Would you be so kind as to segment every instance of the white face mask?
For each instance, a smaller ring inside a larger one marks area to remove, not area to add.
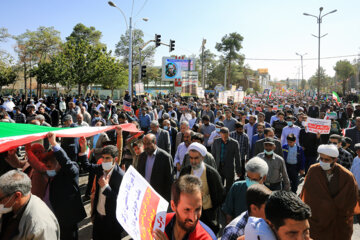
[[[331,163],[327,163],[320,160],[319,161],[320,165],[323,170],[326,171],[331,169]]]
[[[113,166],[113,163],[111,162],[102,162],[102,167],[105,171],[109,171]]]
[[[15,201],[11,207],[5,208],[5,206],[11,199],[11,198],[4,204],[0,204],[0,219],[2,215],[8,213],[12,211],[13,209],[12,210],[14,203],[15,205]]]

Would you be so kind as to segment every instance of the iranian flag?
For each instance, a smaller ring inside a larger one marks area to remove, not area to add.
[[[272,91],[271,88],[268,96],[268,99],[272,99]]]
[[[0,152],[8,151],[9,150],[38,140],[46,138],[49,132],[53,132],[57,135],[55,136],[64,138],[69,137],[89,137],[95,135],[99,133],[104,132],[115,129],[116,125],[107,126],[101,127],[85,127],[63,128],[41,126],[29,124],[13,123],[0,122]],[[143,132],[138,130],[134,124],[130,123],[120,124],[123,130],[131,133],[135,133],[135,136],[139,136],[143,134]]]
[[[336,92],[333,91],[332,94],[332,98],[335,99],[335,100],[339,106],[341,101],[341,100],[339,96]]]

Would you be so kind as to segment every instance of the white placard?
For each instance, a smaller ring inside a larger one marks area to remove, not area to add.
[[[306,123],[306,128],[308,132],[316,133],[320,132],[320,134],[329,134],[331,127],[331,120],[320,119],[312,118],[308,117]]]
[[[244,97],[244,91],[235,91],[234,94],[234,101],[235,103],[239,103],[243,101]]]
[[[158,194],[142,176],[130,165],[123,178],[119,191],[117,201],[116,218],[127,233],[135,240],[153,240],[152,233],[156,228],[164,232],[165,226],[166,214],[168,206],[168,202]]]

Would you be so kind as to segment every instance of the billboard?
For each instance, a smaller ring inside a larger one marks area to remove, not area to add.
[[[264,75],[268,74],[268,68],[260,68],[259,67],[258,72],[261,76],[263,74]]]
[[[185,71],[194,71],[195,69],[195,60],[194,58],[174,57],[163,57],[162,62],[162,80],[166,81],[170,81],[181,80],[182,78],[182,72]]]
[[[198,72],[196,71],[182,71],[182,85],[181,96],[197,96],[198,75]]]

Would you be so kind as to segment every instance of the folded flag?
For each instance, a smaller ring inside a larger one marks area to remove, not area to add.
[[[128,112],[131,112],[132,111],[131,107],[131,103],[124,100],[123,103],[123,109]]]

